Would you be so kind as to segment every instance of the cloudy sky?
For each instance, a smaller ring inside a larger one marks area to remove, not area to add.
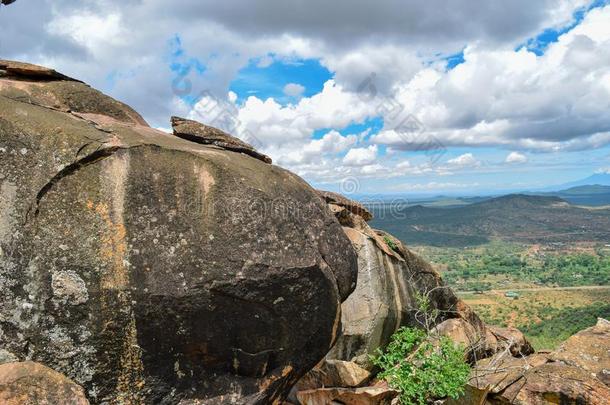
[[[210,1],[206,0],[18,0],[13,5],[0,7],[0,58],[21,60],[46,65],[78,78],[133,106],[155,127],[168,129],[170,115],[183,115],[230,131],[272,156],[275,162],[296,172],[318,187],[346,192],[372,193],[467,194],[541,187],[580,179],[596,172],[610,171],[610,0],[454,0],[379,0],[269,0],[256,2],[243,0]]]

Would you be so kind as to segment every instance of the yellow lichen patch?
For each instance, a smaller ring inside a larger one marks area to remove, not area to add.
[[[126,331],[121,358],[121,372],[117,384],[117,398],[116,403],[123,405],[136,405],[145,404],[145,399],[142,391],[145,385],[143,364],[141,357],[141,349],[138,344],[135,317],[133,315]]]
[[[122,289],[126,287],[128,283],[128,277],[127,270],[124,262],[127,248],[126,239],[126,230],[124,224],[120,223],[116,224],[111,218],[108,207],[105,203],[97,203],[92,208],[99,216],[105,225],[100,240],[100,258],[108,264],[107,271],[101,276],[101,287],[105,289]]]
[[[129,280],[128,270],[126,266],[127,250],[127,231],[124,224],[125,185],[129,168],[129,161],[127,156],[115,156],[103,161],[104,194],[110,197],[110,204],[103,202],[95,203],[89,199],[86,204],[88,209],[96,213],[104,225],[101,230],[99,257],[109,265],[101,278],[101,287],[105,289],[123,289],[127,287]]]

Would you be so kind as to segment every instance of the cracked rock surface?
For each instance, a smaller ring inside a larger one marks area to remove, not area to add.
[[[0,60],[0,352],[12,360],[33,360],[62,373],[84,387],[90,403],[177,403],[181,402],[263,404],[280,402],[292,385],[324,356],[336,340],[341,327],[341,304],[356,286],[357,264],[353,248],[339,225],[315,191],[296,175],[246,154],[198,143],[150,128],[141,116],[131,108],[79,82],[44,67]]]

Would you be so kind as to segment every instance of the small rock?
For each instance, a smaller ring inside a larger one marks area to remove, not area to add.
[[[352,213],[361,217],[366,221],[370,221],[373,217],[372,213],[363,205],[357,202],[345,197],[340,194],[328,191],[318,190],[319,195],[323,198],[327,204],[331,204],[336,206],[345,208]]]
[[[88,405],[89,403],[82,388],[63,375],[41,364],[28,361],[29,362],[9,363],[0,365],[0,403],[4,405],[43,405],[48,404],[77,405]]]
[[[76,272],[70,270],[68,271],[59,271],[52,274],[52,287],[54,296],[59,299],[73,305],[79,305],[87,302],[89,298],[88,291],[85,283]]]
[[[338,360],[324,360],[317,366],[300,379],[296,386],[294,391],[303,391],[327,387],[352,388],[361,386],[367,382],[371,377],[371,373],[354,362]]]

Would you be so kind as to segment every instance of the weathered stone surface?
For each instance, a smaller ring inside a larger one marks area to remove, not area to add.
[[[300,391],[308,390],[327,387],[334,387],[353,388],[361,386],[367,382],[371,377],[371,373],[354,362],[350,362],[339,360],[328,360],[326,359],[311,370],[293,387],[293,393]],[[291,395],[292,400],[297,397]]]
[[[324,388],[306,391],[301,391],[297,394],[300,405],[322,405],[339,404],[362,405],[390,405],[393,399],[398,396],[398,392],[389,388],[375,387],[354,388],[356,389],[342,388]]]
[[[0,404],[7,405],[88,405],[89,403],[82,388],[61,374],[40,364],[28,361],[20,363],[9,363],[0,365]]]
[[[603,382],[606,374],[604,370],[610,357],[607,320],[600,320],[597,325],[582,331],[571,337],[555,353],[538,353],[525,357],[512,357],[510,347],[492,357],[479,361],[471,374],[468,391],[477,398],[484,396],[488,405],[502,405],[515,404],[524,405],[557,404],[593,405],[610,403],[610,389]],[[455,403],[470,404],[465,397]]]
[[[173,116],[175,117],[171,117],[171,122],[175,136],[194,142],[205,145],[213,145],[223,149],[246,154],[271,165],[273,159],[256,151],[253,147],[237,138],[230,135],[219,129],[191,120]]]
[[[322,370],[328,377],[330,381],[326,386],[343,387],[359,387],[368,381],[371,377],[371,373],[356,364],[356,363],[338,360],[326,360],[323,364]]]
[[[484,389],[482,390],[470,385],[466,385],[464,389],[464,394],[457,399],[449,398],[443,401],[438,401],[434,404],[438,403],[444,405],[484,405],[488,402],[486,402],[488,391]]]
[[[600,318],[595,326],[586,329],[575,334],[568,339],[554,352],[549,356],[556,361],[561,361],[570,365],[579,367],[587,371],[610,387],[610,321]]]
[[[558,363],[549,363],[530,369],[523,376],[500,393],[488,398],[490,404],[506,405],[510,404],[521,405],[565,404],[584,405],[607,405],[610,401],[610,389],[583,369]]]
[[[441,336],[445,336],[451,339],[453,342],[462,346],[466,349],[466,357],[472,361],[476,361],[476,359],[485,357],[487,353],[486,335],[482,331],[475,329],[475,327],[462,318],[454,318],[443,321],[434,328],[434,332]]]
[[[6,350],[2,349],[0,349],[0,364],[15,362],[19,361],[19,359],[12,353]]]
[[[515,357],[511,356],[509,351],[505,351],[486,359],[480,360],[472,370],[469,385],[483,391],[487,391],[493,394],[499,393],[523,377],[531,369],[545,364],[549,361],[548,356],[544,354],[536,354],[526,357]]]
[[[502,350],[506,347],[509,347],[512,355],[517,357],[524,356],[534,353],[534,349],[523,333],[517,329],[512,327],[505,328],[487,325],[487,329],[496,337],[498,347],[497,350]]]
[[[135,111],[127,105],[111,98],[81,82],[77,81],[51,69],[26,63],[0,60],[0,71],[7,72],[0,75],[0,92],[3,97],[14,102],[21,103],[24,107],[18,110],[21,115],[28,113],[40,115],[50,115],[55,110],[70,112],[73,119],[79,118],[94,129],[103,130],[96,122],[108,124],[116,123],[140,125],[149,128],[145,120]],[[92,138],[91,146],[96,146],[95,142],[100,136],[94,131],[88,131]],[[29,104],[51,110],[42,112],[38,109],[26,109],[24,104]],[[54,129],[68,132],[76,127],[71,126]],[[58,125],[66,124],[57,118],[52,121]],[[66,142],[74,141],[75,135],[70,135]],[[109,138],[108,132],[100,140]],[[62,164],[61,159],[56,164]],[[88,151],[83,149],[82,154]]]
[[[350,212],[355,215],[360,217],[366,221],[372,220],[373,216],[369,210],[363,205],[357,202],[352,200],[345,197],[340,194],[328,191],[320,190],[319,189],[319,193],[326,203],[346,208]]]
[[[245,155],[184,140],[150,128],[135,111],[79,82],[20,71],[18,76],[0,77],[0,348],[23,360],[26,356],[65,374],[84,387],[92,403],[173,403],[193,399],[210,403],[236,402],[264,405],[281,400],[297,379],[319,362],[334,342],[340,330],[340,304],[356,286],[357,259],[350,242],[315,190],[294,174]]]
[[[389,234],[371,229],[365,221],[346,208],[350,203],[343,203],[339,207],[334,201],[328,205],[344,226],[344,230],[357,252],[359,272],[356,290],[342,305],[343,334],[326,358],[353,361],[370,370],[372,366],[369,356],[375,353],[376,349],[385,346],[394,332],[401,326],[423,326],[424,318],[418,308],[417,296],[428,295],[433,308],[439,309],[439,318],[433,321],[433,325],[452,318],[461,318],[471,326],[476,336],[485,336],[485,326],[471,309],[454,295],[450,288],[445,286],[439,274],[425,261],[403,246],[401,242]]]

